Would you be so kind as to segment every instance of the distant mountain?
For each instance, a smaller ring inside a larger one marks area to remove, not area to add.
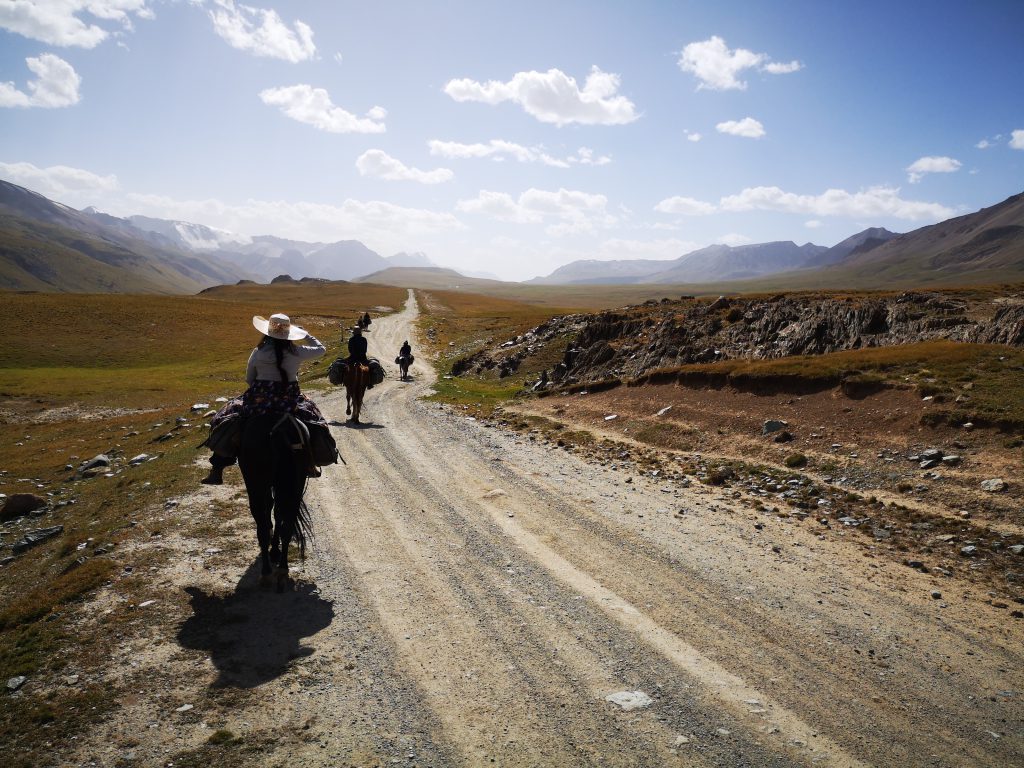
[[[463,290],[508,285],[501,281],[469,277],[451,269],[434,267],[427,268],[391,267],[380,271],[360,277],[356,282],[362,282],[396,286],[406,288]]]
[[[854,254],[864,253],[898,236],[899,235],[884,228],[869,228],[846,239],[809,260],[803,267],[820,267],[839,263]]]
[[[422,267],[429,268],[438,267],[422,252],[416,252],[410,253],[404,252],[400,252],[386,258],[390,266],[397,267]]]
[[[92,212],[79,211],[19,186],[0,180],[0,287],[7,289],[76,292],[129,292],[190,293],[215,284],[235,281],[250,276],[236,267],[228,266],[200,255],[178,249],[162,236],[155,238],[124,220]]]
[[[966,279],[970,282],[1016,280],[1024,278],[1024,192],[991,207],[904,234],[864,253],[851,254],[840,266],[850,271],[870,275],[881,284],[911,277],[918,281],[955,283]]]
[[[162,235],[180,248],[195,251],[217,250],[251,242],[251,238],[199,224],[133,215],[126,219],[137,229]]]
[[[557,284],[616,283],[639,282],[638,278],[653,274],[676,262],[642,259],[605,261],[589,259],[574,261],[560,267],[547,276],[535,278],[526,282],[538,284]]]
[[[644,278],[643,282],[668,284],[716,282],[751,278],[800,268],[810,259],[826,251],[825,247],[808,243],[799,247],[790,240],[769,243],[734,246],[718,244],[686,254],[669,267]]]
[[[326,278],[333,280],[351,280],[365,274],[387,268],[391,266],[388,260],[373,251],[359,241],[347,240],[326,245],[306,255],[306,260],[312,265],[315,271],[309,276]]]
[[[829,249],[809,243],[801,246],[789,241],[737,246],[718,244],[690,252],[674,260],[653,260],[645,259],[604,261],[596,260],[579,260],[560,267],[546,277],[536,278],[530,282],[542,284],[551,284],[706,283],[750,278],[800,268],[809,260],[818,257]]]

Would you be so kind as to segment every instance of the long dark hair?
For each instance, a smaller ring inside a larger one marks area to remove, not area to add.
[[[282,365],[284,352],[295,353],[295,347],[292,341],[285,339],[280,339],[265,335],[258,347],[262,348],[272,344],[274,348],[276,363],[281,379],[281,383],[285,386],[289,384],[287,374]]]

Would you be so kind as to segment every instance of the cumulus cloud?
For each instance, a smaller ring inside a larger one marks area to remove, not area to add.
[[[759,138],[765,136],[765,131],[763,125],[757,120],[751,117],[747,117],[738,121],[727,121],[716,124],[716,130],[722,133],[749,138]]]
[[[992,143],[987,139],[982,139],[974,146],[978,149],[986,149],[992,146]]]
[[[667,198],[656,205],[654,210],[666,213],[689,215],[702,215],[718,212],[738,212],[754,210],[765,210],[821,217],[843,217],[869,219],[885,217],[913,220],[940,220],[951,217],[956,211],[941,204],[906,200],[900,197],[899,189],[881,186],[854,193],[839,189],[830,189],[819,195],[801,195],[784,191],[778,187],[761,186],[742,189],[741,193],[722,197],[717,205],[684,197]]]
[[[491,80],[484,83],[467,78],[450,80],[443,91],[457,102],[475,101],[493,105],[507,101],[519,104],[526,112],[542,122],[560,126],[573,123],[612,125],[631,123],[639,117],[632,102],[618,92],[621,80],[617,74],[605,73],[594,65],[581,91],[576,80],[555,68],[543,73],[534,71],[516,73],[509,82]]]
[[[4,0],[0,5],[0,27],[14,33],[52,45],[63,47],[80,47],[91,49],[107,38],[111,32],[95,23],[87,23],[78,16],[86,12],[97,20],[120,23],[124,28],[131,28],[131,15],[145,19],[152,18],[153,14],[146,4],[146,0],[45,0]]]
[[[30,71],[36,75],[36,79],[27,82],[27,92],[19,90],[13,82],[0,83],[0,107],[27,107],[59,108],[76,104],[80,100],[79,89],[81,79],[72,66],[64,60],[53,54],[46,53],[37,58],[30,57],[25,60]]]
[[[41,168],[26,162],[10,163],[0,162],[0,176],[10,182],[30,189],[52,199],[78,204],[87,194],[100,195],[115,191],[120,187],[115,175],[102,176],[83,169],[60,165]]]
[[[1013,130],[1011,134],[1011,138],[1009,142],[1009,146],[1014,149],[1024,150],[1024,129],[1019,129],[1017,130]]]
[[[655,210],[661,212],[680,215],[697,216],[710,214],[716,212],[716,207],[712,204],[689,197],[674,196],[661,201],[655,206]]]
[[[456,209],[463,212],[480,214],[501,220],[518,223],[532,223],[552,222],[544,231],[554,236],[591,231],[598,227],[609,227],[618,220],[607,211],[607,198],[603,195],[563,189],[549,191],[532,188],[522,193],[517,200],[507,193],[482,190],[476,198],[461,200],[456,204]]]
[[[358,239],[375,249],[390,252],[406,249],[410,240],[464,228],[452,213],[405,207],[382,201],[364,201],[348,199],[337,205],[305,202],[250,200],[237,204],[227,203],[216,199],[198,200],[181,200],[155,195],[128,194],[113,212],[119,215],[140,214],[194,222],[245,235],[260,235],[269,231],[286,238],[329,242],[341,239]]]
[[[279,107],[284,114],[297,121],[311,125],[321,130],[334,133],[382,133],[386,131],[386,126],[382,121],[387,111],[380,107],[374,107],[362,118],[332,104],[328,91],[305,84],[291,86],[267,89],[258,94],[265,104]]]
[[[776,186],[745,188],[738,194],[721,198],[718,209],[726,211],[768,210],[821,217],[836,216],[869,219],[885,217],[913,220],[941,220],[953,216],[954,210],[940,204],[905,200],[899,196],[899,189],[881,186],[854,193],[839,189],[830,189],[819,195],[801,195],[784,191]]]
[[[573,165],[605,165],[611,162],[611,157],[596,155],[592,149],[585,147],[580,147],[575,154],[564,158],[556,158],[544,151],[543,147],[529,147],[498,139],[494,139],[486,143],[476,143],[468,144],[456,142],[432,140],[427,143],[432,155],[453,159],[464,159],[489,157],[498,161],[510,157],[520,162],[531,163],[540,163],[554,167],[567,168]]]
[[[378,149],[373,149],[365,152],[357,159],[355,164],[361,175],[381,178],[387,180],[403,180],[414,181],[425,184],[436,184],[451,180],[454,175],[450,169],[440,168],[428,171],[408,167],[397,159]]]
[[[289,27],[274,10],[260,9],[238,4],[231,0],[214,0],[216,7],[209,12],[216,33],[234,48],[259,56],[279,59],[295,63],[313,58],[316,52],[311,28],[302,21],[296,21],[293,28]]]
[[[941,156],[927,156],[918,159],[907,168],[909,183],[918,183],[924,175],[931,173],[949,173],[957,171],[961,167],[961,163],[957,160],[949,157]]]
[[[738,77],[744,70],[752,69],[765,72],[769,74],[788,74],[799,70],[803,67],[799,61],[781,62],[772,62],[766,54],[753,52],[742,48],[729,49],[722,37],[714,36],[707,40],[691,43],[684,47],[677,63],[682,70],[693,74],[699,80],[698,89],[721,90],[745,90],[748,84]]]
[[[695,143],[701,141],[703,137],[700,133],[696,132],[691,132],[687,130],[683,132],[688,141]]]

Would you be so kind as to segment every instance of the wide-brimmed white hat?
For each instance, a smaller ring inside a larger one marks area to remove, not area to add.
[[[291,323],[289,316],[277,313],[272,315],[269,320],[258,315],[253,317],[253,324],[256,329],[265,335],[274,338],[293,341],[303,339],[308,335],[306,330]]]

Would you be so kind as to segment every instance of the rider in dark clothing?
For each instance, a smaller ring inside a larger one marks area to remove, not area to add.
[[[407,339],[401,347],[399,357],[407,357],[412,355],[411,347]]]
[[[352,330],[352,335],[348,342],[348,350],[349,354],[348,361],[355,363],[370,364],[367,355],[368,343],[365,337],[362,336],[362,329],[356,325]]]

